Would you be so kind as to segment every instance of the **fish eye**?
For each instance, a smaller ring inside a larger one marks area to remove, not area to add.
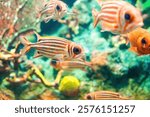
[[[142,44],[145,45],[147,43],[144,37],[141,41]]]
[[[58,5],[57,4],[56,9],[57,11],[61,11],[61,7]]]
[[[55,59],[51,60],[51,64],[54,65],[58,64],[57,63],[57,61],[58,60]]]
[[[89,100],[92,100],[92,97],[89,95],[88,94],[86,98]]]
[[[77,48],[79,47],[74,47],[73,49],[73,53],[76,54],[76,55],[81,53],[81,49]]]
[[[131,18],[130,14],[126,13],[124,17],[125,17],[125,20],[130,20]]]

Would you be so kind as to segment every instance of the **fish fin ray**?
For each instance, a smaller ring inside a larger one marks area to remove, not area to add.
[[[138,52],[137,47],[134,47],[132,45],[129,49],[129,50],[138,54]]]
[[[113,33],[117,33],[117,31],[116,31],[118,26],[115,24],[110,23],[103,21],[101,21],[101,25],[102,31],[109,31]]]
[[[53,16],[49,16],[45,18],[44,17],[44,22],[47,23],[51,20]]]
[[[94,24],[93,22],[94,29],[96,27],[99,21],[100,16],[99,12],[94,9],[92,9],[92,14],[94,18]]]
[[[52,59],[54,59],[63,60],[64,58],[63,54],[59,54],[55,55]]]
[[[98,3],[101,7],[102,5],[103,0],[97,0]]]
[[[36,55],[35,53],[34,58],[37,58],[42,56],[40,53],[36,52]]]
[[[22,36],[21,38],[21,42],[25,47],[22,49],[21,54],[22,55],[26,54],[30,49],[31,48],[31,44],[27,39],[26,37]]]

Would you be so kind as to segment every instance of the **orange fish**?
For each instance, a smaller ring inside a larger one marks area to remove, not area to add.
[[[69,70],[80,69],[84,71],[85,71],[85,67],[88,67],[86,66],[90,67],[91,67],[91,66],[90,62],[82,61],[65,61],[56,59],[52,59],[50,64],[56,69],[63,70]]]
[[[118,93],[110,91],[95,91],[97,92],[88,93],[90,94],[85,95],[84,99],[89,100],[126,100],[129,98],[123,97]]]
[[[24,36],[21,40],[22,44],[25,46],[21,53],[22,55],[28,52],[31,48],[35,48],[37,51],[37,55],[36,53],[35,57],[45,56],[51,58],[53,58],[65,60],[71,60],[73,59],[84,60],[85,58],[84,50],[81,45],[80,45],[76,43],[63,38],[57,37],[48,36],[46,37],[42,37],[37,33],[35,32],[36,35],[38,40],[36,43],[33,43],[29,42]]]
[[[138,28],[133,31],[125,35],[125,39],[126,37],[127,39],[130,43],[130,50],[138,54],[139,55],[141,55],[150,54],[150,34],[146,29],[140,28]]]
[[[44,19],[45,23],[49,22],[51,19],[56,20],[58,20],[65,16],[67,13],[68,8],[67,3],[66,5],[63,1],[57,0],[50,0],[49,2],[45,2],[43,6],[40,10],[39,12],[39,16]]]
[[[115,34],[124,34],[129,32],[139,27],[143,26],[143,19],[140,11],[129,3],[121,0],[105,0],[107,1],[98,0],[98,4],[99,3],[101,7],[101,11],[99,12],[94,9],[93,8],[92,12],[94,19],[94,28],[100,21],[101,25],[102,31],[109,31]]]

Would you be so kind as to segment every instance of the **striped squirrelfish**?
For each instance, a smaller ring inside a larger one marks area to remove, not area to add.
[[[42,7],[39,11],[39,16],[44,19],[45,23],[49,22],[52,18],[54,20],[58,20],[65,16],[67,13],[68,8],[67,3],[66,5],[63,1],[57,0],[50,0],[49,2],[45,2]]]
[[[69,70],[80,69],[84,71],[87,71],[84,69],[88,66],[89,67],[91,67],[91,66],[90,62],[84,61],[65,61],[56,59],[52,59],[50,63],[50,65],[54,67],[55,69],[64,70]]]
[[[35,48],[37,51],[36,56],[35,54],[35,59],[36,57],[45,56],[51,58],[53,58],[65,60],[71,60],[73,59],[84,60],[85,58],[84,50],[81,45],[80,45],[76,43],[63,38],[57,37],[48,36],[46,37],[42,37],[37,33],[35,32],[38,41],[36,43],[32,43],[30,42],[24,37],[21,38],[21,43],[25,46],[23,50],[21,51],[21,55],[22,55],[28,52],[31,48]]]
[[[139,55],[143,55],[150,54],[150,34],[146,29],[140,28],[138,28],[133,31],[123,36],[130,42],[130,49],[128,49],[138,54]]]
[[[132,5],[130,3],[120,0],[105,0],[107,1],[98,0],[98,4],[99,3],[101,7],[101,11],[99,12],[94,9],[93,8],[92,13],[94,17],[94,28],[99,22],[100,20],[101,24],[102,31],[109,31],[115,34],[124,34],[129,32],[139,27],[142,27],[143,25],[143,19],[140,11]]]
[[[126,100],[129,98],[123,97],[119,94],[120,93],[109,91],[95,91],[97,92],[93,92],[85,95],[84,99],[89,100]]]

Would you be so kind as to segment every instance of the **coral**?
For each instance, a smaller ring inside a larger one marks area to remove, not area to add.
[[[6,89],[0,89],[0,100],[11,100],[15,99],[14,93],[10,90]]]
[[[34,30],[39,30],[39,20],[36,15],[37,15],[37,12],[35,10],[39,7],[42,2],[43,1],[31,0],[33,1],[27,0],[22,1],[16,0],[8,0],[6,1],[1,1],[0,4],[0,14],[1,18],[0,23],[0,28],[1,26],[0,32],[1,38],[0,36],[1,42],[1,44],[4,44],[6,48],[9,48],[15,44],[19,38],[17,38],[21,35],[23,35],[31,32]],[[33,12],[34,11],[36,12]]]
[[[97,65],[98,66],[105,66],[106,65],[108,61],[107,62],[108,52],[104,52],[94,51],[92,52],[91,61],[93,66]]]
[[[80,84],[79,80],[75,77],[73,76],[66,76],[61,80],[60,84],[59,89],[60,93],[61,91],[64,95],[69,96],[77,96],[79,91]]]
[[[45,90],[40,96],[39,94],[39,99],[42,100],[58,100],[59,98],[52,92],[48,90]]]

